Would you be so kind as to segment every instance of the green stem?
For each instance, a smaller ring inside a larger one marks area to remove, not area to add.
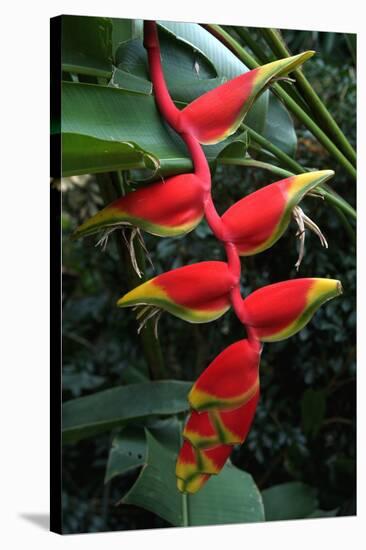
[[[140,334],[143,351],[146,359],[150,375],[151,380],[161,379],[166,377],[163,357],[159,340],[155,338],[153,322],[148,321]],[[122,195],[126,189],[126,182],[124,173],[113,172],[109,174],[99,174],[96,176],[102,196],[106,204],[111,202]],[[126,277],[128,289],[134,288],[146,280],[146,277],[139,278],[132,266],[128,251],[120,236],[114,232],[113,236]],[[143,272],[145,271],[145,259],[144,252],[138,242],[135,242],[135,250],[138,263]]]
[[[251,159],[243,158],[245,159],[236,158],[232,159],[218,158],[217,162],[222,165],[232,165],[253,167],[260,168],[270,171],[275,174],[286,178],[294,174],[287,170],[281,168],[275,165],[272,165],[268,163]]]
[[[331,155],[335,157],[338,161],[353,178],[356,179],[356,171],[354,167],[344,155],[312,119],[290,96],[278,83],[273,83],[272,89],[288,108],[311,132],[328,151]],[[259,66],[253,57],[229,34],[218,25],[207,24],[203,26],[229,48],[241,60],[250,68],[253,69]]]
[[[343,211],[336,206],[335,208],[338,210],[338,215],[339,217],[342,221],[344,227],[353,245],[356,245],[356,234],[354,229],[349,222]]]
[[[252,51],[260,62],[260,63],[265,64],[271,61],[265,54],[261,44],[251,36],[250,32],[246,28],[242,27],[230,27],[230,31],[231,30],[237,34],[243,41]]]
[[[188,493],[184,492],[185,493],[181,493],[182,503],[182,526],[185,527],[189,526],[189,519],[188,498]],[[183,433],[185,421],[184,422],[184,418],[181,423],[180,436],[180,445],[182,446],[184,440],[182,435]]]
[[[182,493],[182,517],[183,527],[185,527],[189,526],[189,522],[188,505],[188,494],[186,493]]]
[[[336,211],[340,210],[344,213],[347,213],[352,219],[357,220],[357,214],[354,208],[346,201],[336,193],[332,190],[325,184],[317,189],[324,197],[327,202],[334,207]]]
[[[356,165],[356,152],[349,142],[329,111],[313,88],[301,69],[300,68],[293,71],[296,78],[296,84],[299,90],[303,95],[313,111],[313,112],[324,125],[332,134],[339,147],[351,162]],[[279,31],[274,29],[265,28],[260,30],[262,35],[275,54],[280,58],[292,56],[288,49]]]
[[[273,154],[279,161],[293,172],[297,174],[303,173],[305,171],[303,167],[278,147],[265,138],[260,134],[254,130],[242,123],[240,129],[247,132],[250,139],[251,139],[265,149]]]

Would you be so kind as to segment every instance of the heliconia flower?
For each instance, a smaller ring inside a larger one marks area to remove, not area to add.
[[[149,306],[144,311],[150,318],[154,311],[165,310],[177,317],[193,323],[202,323],[212,321],[223,315],[230,307],[230,291],[237,281],[225,262],[213,261],[206,261],[178,268],[157,276],[130,291],[117,301],[117,305],[121,307],[144,305]]]
[[[244,301],[244,315],[246,325],[250,326],[254,336],[263,342],[269,342],[282,340],[300,331],[312,317],[316,310],[325,302],[342,293],[342,286],[339,280],[320,278],[301,278],[268,285],[257,290],[248,296]]]
[[[216,475],[221,471],[232,451],[233,445],[243,443],[247,435],[253,420],[259,397],[259,363],[260,353],[259,346],[251,343],[246,339],[233,344],[223,351],[217,357],[203,372],[192,388],[188,397],[192,410],[186,423],[183,432],[184,441],[178,456],[176,466],[177,486],[180,491],[191,493],[197,492],[209,478],[201,476]]]
[[[183,235],[194,229],[202,219],[204,212],[204,199],[203,182],[194,173],[170,177],[164,181],[157,182],[132,192],[116,200],[87,220],[74,232],[73,238],[84,237],[105,229],[127,226],[134,226],[154,235],[163,237]]]
[[[222,217],[229,239],[236,245],[239,255],[244,256],[252,255],[266,250],[279,240],[287,228],[291,220],[293,214],[300,227],[301,222],[298,218],[303,213],[304,224],[314,230],[319,229],[315,224],[310,225],[311,221],[297,206],[304,196],[320,184],[324,182],[334,175],[333,170],[322,170],[289,177],[266,186],[238,201],[226,211]],[[301,226],[302,234],[305,226]],[[317,232],[319,236],[323,234]],[[326,243],[325,238],[322,243]]]
[[[185,107],[181,112],[179,123],[179,132],[185,132],[192,135],[202,144],[215,144],[225,139],[236,131],[255,100],[258,96],[272,80],[285,75],[297,68],[316,52],[307,51],[297,55],[275,61],[254,69],[223,84],[199,97]]]

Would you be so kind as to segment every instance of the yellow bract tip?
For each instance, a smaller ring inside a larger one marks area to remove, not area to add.
[[[301,53],[294,56],[283,58],[264,65],[258,68],[258,74],[260,80],[270,80],[278,77],[283,76],[295,70],[307,60],[314,55],[314,51],[309,50]]]
[[[288,189],[288,193],[290,198],[295,197],[300,193],[300,197],[298,197],[298,201],[308,192],[329,179],[334,176],[334,170],[323,170],[319,171],[306,172],[302,174],[296,175],[292,177],[290,185]]]
[[[313,278],[314,283],[309,291],[308,296],[308,304],[316,301],[320,298],[324,297],[325,301],[339,295],[343,293],[343,288],[341,283],[339,280],[323,278]]]
[[[134,305],[154,303],[154,299],[167,299],[166,293],[157,285],[153,283],[153,279],[138,286],[127,293],[118,300],[116,304],[119,307],[126,307]]]

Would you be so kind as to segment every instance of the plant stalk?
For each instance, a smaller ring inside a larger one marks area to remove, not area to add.
[[[255,40],[247,29],[243,27],[230,27],[231,30],[235,32],[252,51],[258,60],[261,64],[265,64],[273,60],[268,59],[264,52],[262,48],[262,44]]]
[[[270,171],[275,174],[285,178],[294,174],[289,171],[279,167],[262,161],[258,161],[253,159],[244,158],[244,159],[237,158],[233,159],[222,159],[218,158],[217,162],[222,165],[232,165],[254,167],[264,169]]]
[[[189,526],[189,522],[188,505],[188,494],[184,492],[183,494],[182,492],[182,517],[183,527],[185,527]]]

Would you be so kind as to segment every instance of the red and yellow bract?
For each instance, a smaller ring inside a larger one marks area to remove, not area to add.
[[[118,199],[84,222],[73,234],[74,238],[86,236],[108,228],[129,225],[137,227],[151,234],[163,237],[184,235],[195,228],[201,220],[204,214],[204,182],[193,173],[175,176],[129,193],[125,196]]]
[[[244,74],[234,78],[197,98],[183,109],[177,123],[177,129],[181,132],[186,132],[193,136],[202,144],[214,144],[223,140],[235,132],[239,127],[253,103],[258,96],[273,79],[287,74],[298,67],[313,55],[314,51],[308,51],[297,55],[275,61],[254,69]]]
[[[252,255],[263,251],[271,247],[285,232],[290,222],[293,208],[298,204],[307,193],[334,175],[334,171],[328,170],[309,172],[287,178],[266,186],[238,201],[226,211],[222,217],[227,233],[227,238],[236,245],[239,255],[244,256]]]
[[[200,476],[214,475],[220,472],[231,453],[233,445],[241,443],[245,440],[254,416],[259,397],[259,365],[260,351],[256,343],[252,344],[246,339],[233,344],[219,354],[201,375],[194,385],[188,398],[193,409],[183,431],[184,442],[181,448],[176,465],[177,485],[179,489],[191,493],[197,492],[208,479]]]
[[[232,408],[248,401],[253,395],[257,389],[259,383],[258,378],[258,368],[260,357],[260,353],[258,347],[254,347],[246,340],[242,340],[229,346],[219,355],[201,375],[191,390],[188,396],[188,400],[193,409],[200,410],[206,410],[210,408],[214,408],[218,406],[222,408]],[[220,385],[216,382],[220,379]]]
[[[342,293],[342,286],[339,280],[319,278],[299,278],[262,287],[251,294],[244,301],[244,308],[246,323],[252,330],[252,334],[262,342],[268,342],[282,340],[295,334],[304,327],[319,307],[325,302]]]
[[[214,320],[223,315],[230,307],[230,290],[235,285],[236,281],[225,262],[207,261],[185,266],[162,274],[136,287],[118,300],[117,305],[123,307],[142,305],[150,305],[163,309],[176,316],[192,323],[201,323]]]

